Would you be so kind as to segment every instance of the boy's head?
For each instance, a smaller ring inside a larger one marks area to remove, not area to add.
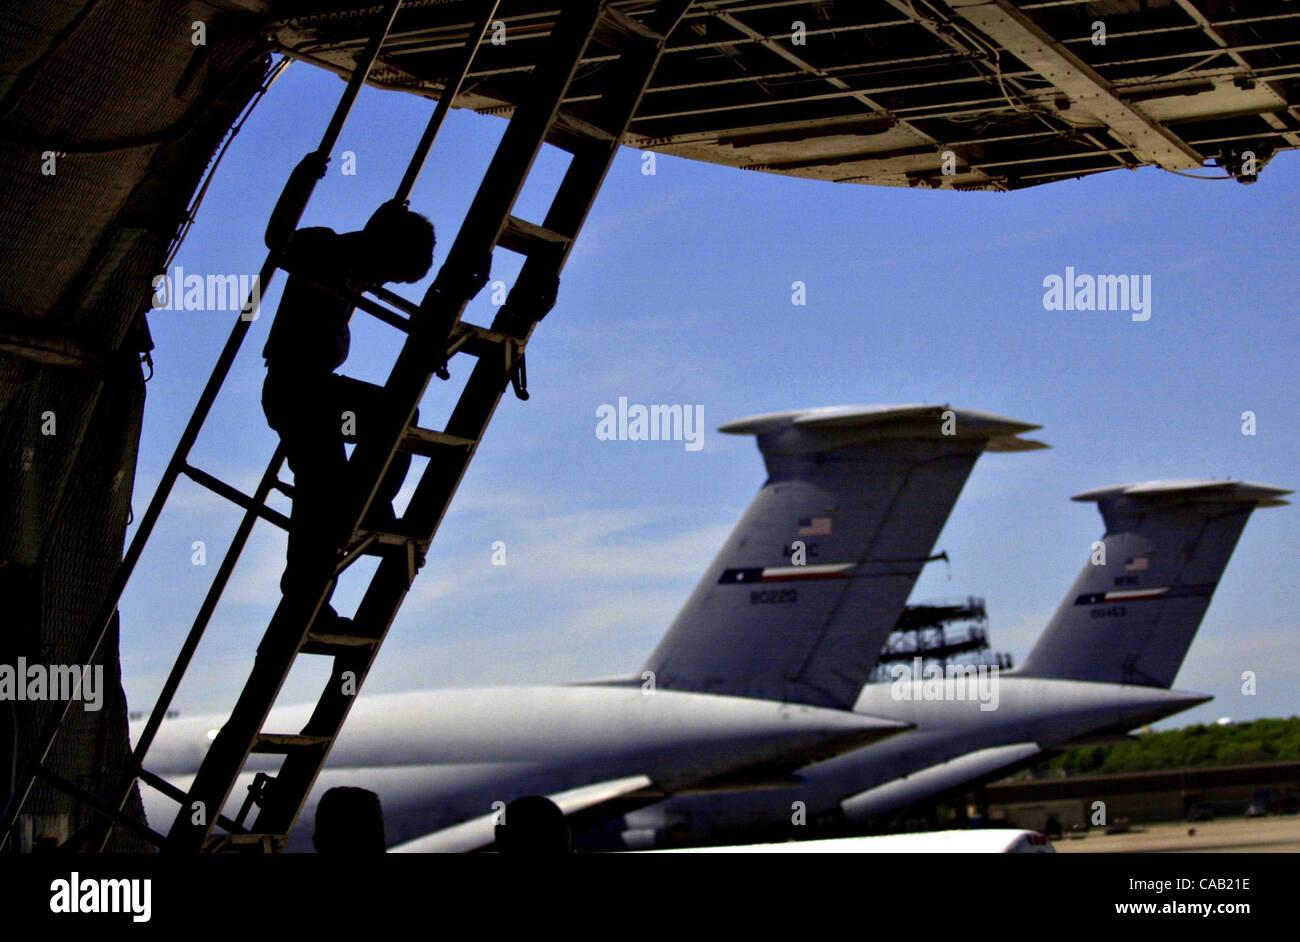
[[[435,241],[434,227],[426,217],[412,211],[399,201],[390,201],[381,205],[366,223],[362,231],[365,237],[367,273],[378,283],[395,282],[409,283],[418,281],[426,275],[432,264]]]

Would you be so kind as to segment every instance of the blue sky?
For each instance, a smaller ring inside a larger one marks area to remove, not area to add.
[[[932,402],[992,411],[1040,423],[1051,451],[982,457],[936,546],[953,557],[926,570],[912,600],[984,595],[994,646],[1022,660],[1103,530],[1094,506],[1067,499],[1084,489],[1157,477],[1235,477],[1288,487],[1300,485],[1300,404],[1296,384],[1300,157],[1280,154],[1253,186],[1189,180],[1156,170],[1122,171],[1006,194],[915,191],[804,181],[659,156],[646,176],[639,152],[625,148],[617,158],[565,270],[558,303],[529,343],[530,401],[505,397],[367,683],[366,691],[578,680],[638,669],[765,478],[753,440],[716,434],[716,425],[753,413],[840,404]],[[1176,684],[1217,698],[1174,722],[1300,714],[1296,508],[1258,511],[1244,533]],[[316,144],[343,85],[338,77],[296,62],[287,70],[231,146],[176,263],[191,273],[252,274],[261,266],[264,223],[292,166]],[[132,710],[151,705],[239,517],[230,505],[182,480],[122,604],[124,681]],[[303,222],[353,230],[393,191],[433,102],[366,89]],[[231,312],[153,311],[149,320],[156,344],[133,505],[141,515],[233,321]],[[278,596],[284,537],[260,524],[175,703],[186,713],[229,708]],[[191,460],[251,491],[277,441],[260,411],[261,349],[279,296],[274,285]],[[442,261],[505,124],[501,119],[453,111],[411,201],[437,224]],[[675,442],[598,441],[595,410],[623,396],[634,402],[701,405],[707,430],[699,452]],[[1151,319],[1136,323],[1127,312],[1045,311],[1043,278],[1076,271],[1151,275]],[[395,331],[358,313],[346,373],[382,383],[401,340]],[[539,220],[565,161],[547,147],[515,213]],[[460,387],[434,380],[422,408],[423,425],[440,428]],[[294,675],[282,699],[310,699],[316,674]],[[465,318],[486,325],[493,311],[484,290]],[[508,281],[518,258],[499,250],[492,277]],[[340,611],[350,611],[358,593],[345,581],[335,595]],[[1241,671],[1257,672],[1258,694],[1240,694]],[[493,542],[505,542],[507,566],[492,566]],[[1244,411],[1257,414],[1257,435],[1241,434]],[[207,567],[192,565],[192,544],[205,543]],[[792,304],[792,282],[806,284],[806,305]],[[341,152],[355,153],[356,174],[342,174]],[[428,283],[400,288],[418,302]],[[473,361],[458,359],[452,369],[461,378]]]

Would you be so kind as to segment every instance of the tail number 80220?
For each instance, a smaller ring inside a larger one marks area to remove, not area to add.
[[[750,591],[749,598],[751,605],[770,604],[793,603],[798,601],[797,589],[781,589],[779,590],[768,590]]]

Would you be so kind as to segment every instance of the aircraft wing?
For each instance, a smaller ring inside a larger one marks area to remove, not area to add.
[[[495,842],[496,813],[491,813],[423,836],[389,848],[388,853],[464,853],[484,849]],[[602,804],[625,798],[652,785],[650,778],[644,775],[637,775],[580,787],[546,796],[558,805],[566,817],[595,808]]]

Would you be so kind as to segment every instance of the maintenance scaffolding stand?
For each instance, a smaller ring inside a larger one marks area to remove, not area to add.
[[[942,669],[952,662],[995,666],[1008,671],[1013,665],[1009,654],[991,651],[988,641],[988,622],[984,598],[969,597],[963,601],[937,602],[907,606],[901,614],[886,643],[875,672],[876,683],[894,679],[892,670],[895,665],[912,666],[917,657],[925,664],[935,664]]]

